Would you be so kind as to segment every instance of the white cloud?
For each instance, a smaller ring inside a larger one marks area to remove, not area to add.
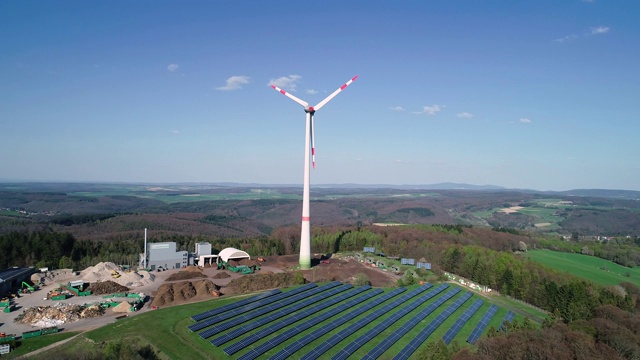
[[[553,40],[556,42],[563,42],[573,40],[577,38],[578,38],[578,36],[574,34],[569,35],[565,36],[564,37]]]
[[[306,92],[306,94],[313,95],[317,94],[318,92],[317,90],[313,89],[308,89],[304,92]]]
[[[604,34],[609,32],[610,28],[605,26],[600,26],[596,27],[592,27],[590,33],[591,35]]]
[[[461,112],[463,113],[458,113],[456,116],[459,118],[473,118],[474,116],[475,115],[467,112]]]
[[[179,65],[177,64],[172,64],[174,63],[167,65],[167,70],[171,72],[175,72],[179,67]]]
[[[584,33],[583,36],[605,34],[609,32],[610,28],[605,26],[598,26],[596,27],[591,27],[590,30]],[[575,34],[571,34],[554,40],[556,42],[560,42],[560,43],[573,40],[578,38],[581,37]]]
[[[174,129],[170,131],[172,132],[170,133],[175,134],[179,134],[180,133],[179,130]]]
[[[399,106],[393,106],[395,107],[390,107],[389,109],[396,112],[402,112],[406,111],[403,107]]]
[[[423,111],[415,112],[413,113],[416,114],[421,114],[434,115],[438,112],[442,111],[442,108],[444,108],[444,106],[437,105],[434,105],[430,106],[423,106]]]
[[[250,81],[250,77],[246,76],[232,76],[226,80],[226,85],[221,87],[218,87],[215,89],[225,91],[230,91],[237,90],[242,88],[242,85],[248,84]]]
[[[291,75],[289,76],[285,76],[275,79],[271,79],[268,85],[273,85],[279,88],[292,92],[296,91],[297,87],[297,83],[302,77],[298,75]]]
[[[520,123],[528,123],[526,124],[533,122],[528,118],[521,118],[517,121]]]

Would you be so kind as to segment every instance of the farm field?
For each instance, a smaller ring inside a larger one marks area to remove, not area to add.
[[[640,287],[640,267],[628,268],[609,261],[592,256],[573,253],[567,253],[548,250],[533,250],[527,252],[528,258],[559,271],[569,273],[575,276],[589,280],[602,285],[616,285],[625,282],[631,282]]]
[[[264,343],[312,318],[329,312],[336,307],[361,296],[372,295],[373,289],[337,285],[332,288],[345,287],[331,296],[324,296],[330,289],[318,292],[319,302],[302,307],[302,312],[316,306],[322,309],[303,317],[300,321],[278,328],[277,323],[300,314],[295,310],[285,316],[278,316],[270,323],[253,328],[250,322],[263,320],[269,313],[242,319],[240,312],[233,317],[215,322],[211,326],[192,332],[188,327],[197,323],[190,317],[241,300],[247,297],[226,298],[149,311],[86,333],[64,345],[64,349],[81,349],[92,343],[99,343],[122,339],[142,344],[152,344],[161,355],[174,359],[237,359]],[[403,292],[377,305],[312,341],[293,354],[290,358],[300,358],[350,325],[368,317],[367,321],[362,321],[363,326],[352,334],[343,338],[337,345],[324,352],[321,358],[328,358],[335,355],[354,340],[371,331],[376,332],[376,327],[395,315],[399,320],[382,326],[369,343],[354,352],[351,358],[361,358],[376,345],[388,336],[399,331],[402,325],[415,318],[416,325],[383,353],[380,358],[389,358],[401,351],[415,336],[455,302],[466,294],[467,290],[452,284],[434,284],[430,289],[427,285],[409,287]],[[257,357],[261,359],[271,357],[293,342],[318,329],[325,329],[350,313],[396,289],[385,289],[380,293],[331,316],[307,330],[296,331],[294,336],[285,336],[285,341]],[[436,328],[427,341],[439,340],[453,324],[476,300],[481,299],[477,294],[469,294],[469,298]],[[465,343],[468,336],[490,306],[489,302],[483,299],[483,303],[465,324],[454,339],[462,346],[472,346]],[[269,336],[258,336],[256,341],[248,344],[230,356],[223,351],[237,342],[260,334],[267,327]],[[400,300],[400,304],[380,314],[373,314],[377,310],[413,291],[422,291],[408,299]],[[228,322],[233,325],[206,339],[202,338],[198,333]],[[506,308],[500,308],[486,328],[498,328],[507,312]],[[225,335],[231,335],[231,340],[216,347],[209,342]],[[359,293],[325,307],[335,297],[360,290]],[[436,309],[418,322],[418,314],[430,306]],[[270,314],[289,308],[283,307],[274,309]],[[306,290],[300,302],[314,297],[306,296]],[[446,288],[439,292],[434,289],[442,285]],[[400,318],[397,314],[403,310],[407,313]],[[516,315],[516,320],[523,321],[522,316]],[[283,292],[287,293],[297,288],[291,288]],[[39,358],[44,359],[49,355],[43,354]],[[435,302],[442,302],[438,307],[434,306]],[[318,283],[318,287],[328,285]],[[446,293],[451,297],[445,300]]]

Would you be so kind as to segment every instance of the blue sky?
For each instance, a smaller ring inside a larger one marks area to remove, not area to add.
[[[300,106],[269,88],[271,82],[314,105],[356,74],[360,78],[315,114],[317,166],[311,175],[312,184],[349,183],[372,184],[426,184],[454,182],[547,190],[598,188],[640,190],[640,27],[637,23],[639,1],[570,0],[510,1],[457,0],[425,1],[0,1],[0,180],[135,182],[231,182],[277,184],[302,184],[305,112]]]

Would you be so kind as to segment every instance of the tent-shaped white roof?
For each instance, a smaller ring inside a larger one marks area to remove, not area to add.
[[[235,259],[244,258],[250,259],[250,256],[245,252],[244,251],[233,248],[226,248],[221,251],[218,255],[223,261],[228,262],[230,258],[231,259]]]

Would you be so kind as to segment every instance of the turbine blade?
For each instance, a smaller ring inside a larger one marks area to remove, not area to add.
[[[273,85],[270,86],[284,95],[288,97],[297,103],[301,105],[306,109],[310,108],[309,107],[308,103],[283,90]]]
[[[311,108],[312,110],[317,111],[327,103],[339,93],[342,91],[359,77],[357,75],[351,79],[319,103],[315,106]]]
[[[312,115],[310,119],[311,121],[311,144],[312,162],[312,166],[314,170],[315,168],[315,143],[314,137],[315,139],[314,132],[314,124],[313,117]]]

